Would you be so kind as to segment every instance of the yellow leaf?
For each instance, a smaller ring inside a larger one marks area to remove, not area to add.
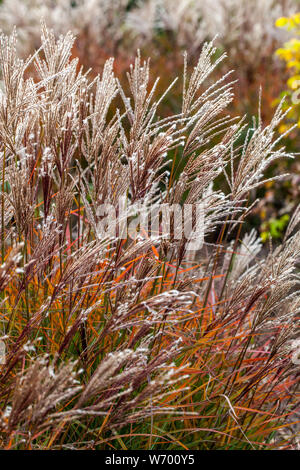
[[[290,77],[287,82],[288,87],[292,89],[293,90],[297,90],[299,88],[300,84],[300,75],[297,75]]]
[[[288,19],[286,17],[282,17],[278,19],[277,19],[275,24],[276,26],[282,28],[280,27],[285,27],[288,23]]]

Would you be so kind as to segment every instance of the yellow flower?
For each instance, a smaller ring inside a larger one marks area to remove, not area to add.
[[[288,23],[288,18],[284,17],[280,17],[282,18],[277,19],[275,25],[280,28],[285,27]]]
[[[290,89],[295,90],[299,88],[300,82],[300,75],[294,75],[288,79],[287,84]]]

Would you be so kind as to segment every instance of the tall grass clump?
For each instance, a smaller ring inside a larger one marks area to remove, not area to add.
[[[191,76],[187,72],[187,56],[183,61],[182,111],[175,115],[160,115],[160,105],[172,92],[172,84],[160,95],[158,81],[152,78],[149,64],[138,55],[127,73],[129,94],[114,74],[112,58],[106,62],[101,75],[91,80],[72,57],[73,35],[69,33],[58,38],[42,24],[41,49],[25,60],[18,58],[16,33],[0,37],[1,90],[0,95],[1,266],[0,271],[2,341],[6,349],[0,377],[0,415],[1,447],[7,449],[247,449],[296,448],[300,348],[296,329],[300,310],[298,261],[300,252],[299,208],[291,219],[283,243],[264,254],[256,232],[244,233],[244,221],[255,205],[255,190],[265,183],[264,171],[277,159],[291,157],[281,145],[275,131],[286,114],[278,107],[270,124],[263,127],[259,112],[249,132],[245,120],[228,116],[226,109],[233,99],[232,84],[228,74],[214,84],[205,85],[214,69],[225,57],[225,53],[214,62],[214,43],[205,43]],[[162,235],[160,227],[156,237],[148,237],[141,225],[125,237],[120,234],[103,236],[104,213],[98,211],[105,203],[116,208],[117,220],[120,197],[125,202],[126,222],[133,224],[140,206],[145,211],[162,204],[202,206],[204,223],[197,225],[192,235],[205,240],[201,249],[189,250],[190,237],[176,238],[175,218],[171,218],[169,238]],[[214,182],[223,174],[227,186],[217,190]]]

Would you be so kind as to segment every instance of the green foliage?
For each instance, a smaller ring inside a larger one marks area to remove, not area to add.
[[[286,214],[281,217],[276,219],[277,218],[272,218],[268,221],[262,224],[262,230],[261,237],[264,243],[265,242],[270,238],[270,237],[274,239],[281,239],[283,235],[284,231],[287,226],[290,219],[290,215]]]

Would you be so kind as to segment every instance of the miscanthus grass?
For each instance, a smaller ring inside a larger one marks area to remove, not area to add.
[[[207,87],[209,76],[226,55],[214,61],[215,45],[205,43],[191,77],[187,75],[186,56],[182,65],[183,76],[182,109],[178,115],[160,116],[160,103],[172,93],[172,85],[160,96],[158,83],[151,75],[149,64],[138,55],[128,72],[128,86],[125,92],[114,72],[112,59],[107,61],[100,76],[90,79],[71,55],[74,38],[71,33],[57,39],[43,24],[40,50],[24,61],[18,57],[16,33],[0,37],[1,90],[0,95],[1,264],[0,269],[1,308],[1,340],[6,349],[0,377],[0,412],[1,448],[12,449],[252,449],[297,448],[299,364],[299,341],[296,328],[300,310],[298,262],[300,250],[299,209],[291,220],[283,244],[264,253],[256,232],[245,233],[244,222],[255,202],[255,190],[265,182],[264,172],[274,160],[291,157],[281,145],[275,130],[285,115],[278,107],[270,124],[264,127],[259,114],[249,131],[245,120],[229,117],[225,110],[234,97],[229,75]],[[176,240],[174,219],[169,237],[148,238],[141,230],[135,237],[102,236],[98,229],[102,216],[97,209],[106,202],[117,208],[119,197],[125,198],[129,219],[133,217],[135,204],[200,204],[205,215],[196,235],[205,239],[201,250],[188,251],[189,237]],[[215,180],[225,174],[226,187],[217,190]]]

